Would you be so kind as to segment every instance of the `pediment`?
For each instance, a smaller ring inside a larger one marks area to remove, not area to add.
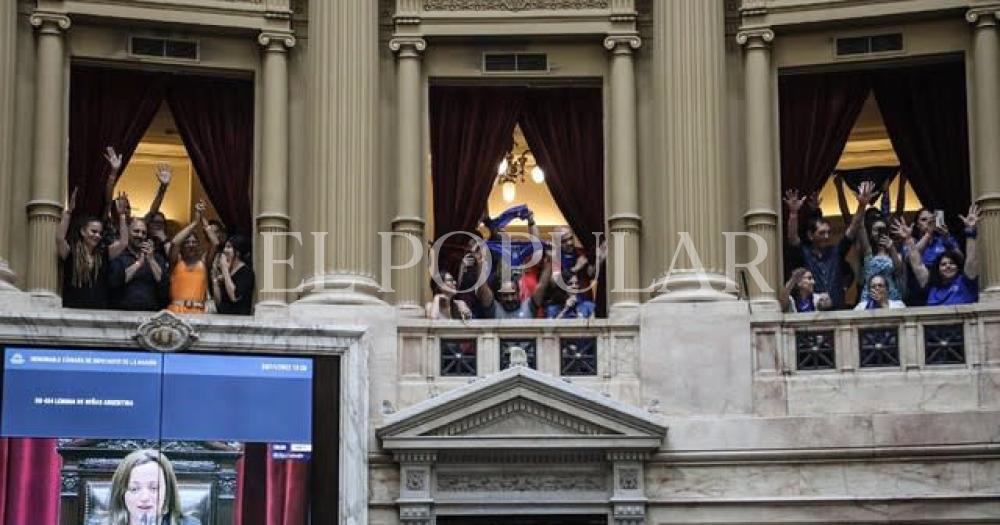
[[[378,429],[378,435],[387,450],[425,450],[499,448],[516,449],[520,448],[653,449],[658,448],[667,431],[655,416],[639,409],[525,367],[513,367],[408,408],[387,418],[385,424]]]

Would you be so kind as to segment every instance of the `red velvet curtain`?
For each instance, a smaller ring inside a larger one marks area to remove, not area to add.
[[[820,190],[827,179],[833,172],[869,92],[867,71],[783,75],[779,77],[779,103],[782,191],[793,188],[805,193],[809,193]]]
[[[0,443],[0,523],[7,525],[46,525],[58,523],[61,460],[57,452],[55,439],[21,438],[1,438]]]
[[[237,469],[240,471],[234,517],[234,523],[240,525],[306,525],[309,511],[309,462],[272,460],[268,445],[259,443],[248,443]]]
[[[970,179],[965,67],[962,61],[879,70],[871,73],[875,96],[894,149],[900,161],[901,168],[925,207],[947,210],[950,224],[959,224],[956,215],[965,213],[970,203]]]
[[[511,145],[511,138],[524,98],[524,89],[516,87],[486,87],[430,86],[429,99],[435,238],[454,231],[474,231],[485,209],[496,175],[496,169]]]
[[[591,261],[595,261],[596,233],[605,233],[604,200],[604,183],[603,100],[601,88],[567,88],[531,89],[526,92],[524,105],[519,121],[529,147],[538,163],[545,173],[546,182],[558,207],[585,248]],[[598,293],[598,305],[603,305],[604,293]],[[602,272],[600,282],[606,278]]]
[[[100,215],[105,205],[104,193],[110,169],[104,157],[106,146],[113,146],[123,157],[123,171],[163,101],[166,76],[161,73],[80,66],[73,66],[71,71],[69,145],[69,192],[78,187],[77,213],[84,215]]]
[[[191,76],[173,76],[167,92],[167,100],[185,146],[208,196],[229,230],[247,235],[252,234],[252,184],[254,112],[252,81],[247,80]]]

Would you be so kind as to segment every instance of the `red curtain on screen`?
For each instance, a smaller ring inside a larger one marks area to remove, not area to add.
[[[0,523],[7,525],[55,525],[58,521],[60,490],[60,472],[61,462],[54,439],[20,438],[0,438]]]

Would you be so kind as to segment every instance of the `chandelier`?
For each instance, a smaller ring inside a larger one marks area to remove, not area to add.
[[[510,150],[498,166],[496,184],[501,187],[503,200],[508,203],[513,202],[516,196],[516,183],[525,183],[526,171],[530,150],[526,148],[519,155],[515,156],[518,144],[514,141]],[[530,171],[532,181],[539,184],[544,182],[544,171],[536,164]]]

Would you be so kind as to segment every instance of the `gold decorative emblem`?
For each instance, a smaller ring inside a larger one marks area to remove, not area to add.
[[[163,310],[144,323],[140,324],[134,337],[141,346],[148,349],[161,352],[177,352],[187,348],[196,341],[199,337],[192,327],[178,316],[167,310]]]

